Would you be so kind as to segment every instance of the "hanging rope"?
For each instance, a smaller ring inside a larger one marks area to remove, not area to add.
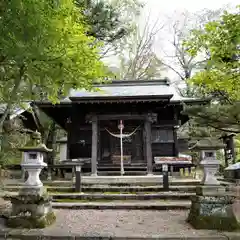
[[[129,137],[133,135],[140,127],[142,125],[139,125],[134,131],[128,134],[124,134],[122,133],[123,127],[120,127],[120,134],[115,134],[111,132],[106,128],[104,129],[112,136],[118,138],[120,138],[120,142],[121,158],[121,175],[123,176],[125,172],[124,171],[123,155],[123,138]],[[120,124],[122,124],[122,120],[121,119]]]
[[[122,134],[122,138],[130,137],[131,136],[139,129],[141,125],[139,125],[134,131],[128,134]],[[105,129],[108,133],[114,137],[119,138],[121,138],[121,134],[115,134],[111,132],[106,128]]]

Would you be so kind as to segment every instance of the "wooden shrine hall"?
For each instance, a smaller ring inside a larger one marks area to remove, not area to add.
[[[177,137],[177,130],[180,125],[188,121],[188,117],[182,114],[183,104],[197,104],[202,102],[202,100],[181,97],[175,88],[170,85],[167,79],[161,80],[137,81],[117,81],[95,86],[99,90],[95,92],[88,92],[84,90],[73,90],[67,98],[54,105],[47,101],[34,103],[59,125],[67,131],[67,154],[66,159],[89,159],[90,163],[84,165],[85,171],[88,167],[92,175],[96,175],[100,169],[106,169],[113,168],[120,169],[121,161],[125,167],[145,167],[148,174],[151,174],[154,170],[155,164],[154,159],[157,157],[177,157],[182,150]]]

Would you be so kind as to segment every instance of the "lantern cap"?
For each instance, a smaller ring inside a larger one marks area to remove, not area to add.
[[[52,152],[52,149],[48,149],[45,144],[41,143],[41,135],[40,133],[36,131],[31,134],[31,138],[30,141],[23,147],[18,149],[21,151],[24,152]]]

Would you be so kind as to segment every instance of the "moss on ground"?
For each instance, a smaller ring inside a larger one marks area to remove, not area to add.
[[[101,192],[101,194],[110,194],[108,195],[115,194],[137,194],[137,192],[123,192],[125,191],[118,192],[114,192],[108,191],[110,192]],[[143,192],[142,192],[143,194],[145,193]]]
[[[234,218],[227,218],[216,216],[197,216],[193,215],[188,217],[187,222],[191,224],[194,228],[199,229],[212,229],[224,231],[231,231],[240,230],[240,225],[236,219]]]
[[[101,199],[92,200],[82,199],[69,199],[65,198],[67,199],[55,199],[54,202],[63,202],[70,203],[70,202],[72,203],[77,202],[75,203],[81,202],[79,203],[83,202],[81,203],[96,202],[111,202],[115,200]]]
[[[31,216],[27,217],[25,216],[9,217],[6,222],[6,225],[11,228],[26,228],[30,229],[39,228],[44,228],[54,223],[56,219],[54,212],[50,212],[44,216],[40,217],[33,217]]]
[[[88,192],[83,192],[81,193],[88,194],[104,194],[108,195],[115,194],[153,194],[158,193],[160,192],[148,191],[140,191],[138,192],[134,191],[130,192],[126,191],[127,192],[123,191],[107,191],[99,192],[95,191],[97,192],[92,192],[86,191]],[[60,194],[77,195],[80,193],[78,192],[71,192],[55,191],[48,191],[48,193],[53,194]]]
[[[230,209],[227,213],[227,215],[220,215],[222,214],[215,215],[210,213],[204,214],[204,215],[200,213],[200,204],[196,204],[192,204],[189,215],[187,221],[189,223],[196,229],[204,229],[226,231],[231,231],[240,230],[240,224],[238,221],[231,208]]]

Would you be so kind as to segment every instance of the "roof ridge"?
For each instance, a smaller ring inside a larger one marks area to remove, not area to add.
[[[164,85],[169,86],[170,84],[170,82],[168,78],[164,78],[162,79],[143,80],[113,80],[108,82],[102,83],[98,83],[94,84],[94,86],[98,87],[111,86],[136,86],[145,85],[149,86],[154,85]]]

